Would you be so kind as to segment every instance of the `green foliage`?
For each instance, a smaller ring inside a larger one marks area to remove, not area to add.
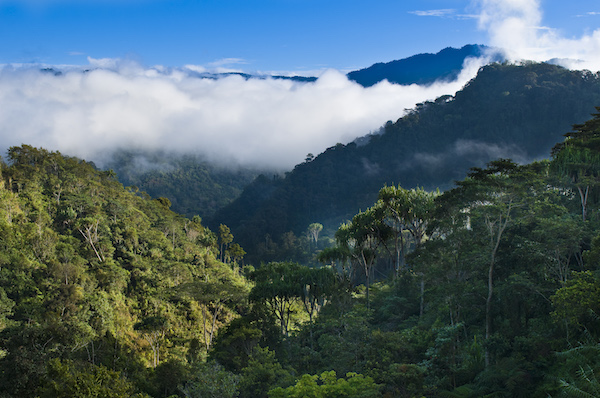
[[[248,361],[260,342],[262,342],[264,334],[260,327],[262,325],[257,325],[258,320],[252,321],[249,316],[233,320],[217,337],[210,353],[210,358],[215,360],[229,370],[239,371],[248,366]],[[280,332],[277,328],[276,333]]]
[[[244,186],[251,182],[261,171],[245,169],[232,165],[222,166],[193,155],[179,156],[158,152],[144,152],[122,151],[113,154],[111,160],[106,166],[114,170],[120,181],[127,186],[134,186],[147,193],[154,198],[164,197],[169,199],[172,204],[172,210],[191,218],[198,213],[204,218],[210,217],[220,208],[239,196]]]
[[[237,387],[241,378],[227,371],[220,365],[216,363],[197,363],[191,370],[191,376],[180,389],[186,398],[230,398],[237,397],[239,393]]]
[[[292,342],[291,364],[304,375],[298,385],[305,395],[318,394],[318,377],[309,375],[332,370],[338,373],[357,372],[371,377],[382,386],[382,392],[391,396],[502,396],[543,397],[558,391],[574,391],[575,382],[582,391],[593,391],[597,368],[593,363],[572,372],[563,383],[547,383],[548,375],[565,374],[565,369],[553,368],[553,351],[563,349],[576,340],[598,342],[598,281],[592,270],[597,270],[597,232],[598,224],[596,218],[580,219],[577,203],[580,199],[564,181],[557,178],[557,172],[548,161],[519,166],[507,158],[489,162],[487,168],[473,168],[465,180],[457,182],[457,187],[440,195],[420,190],[386,187],[380,191],[379,201],[341,226],[336,233],[337,247],[322,251],[320,258],[324,262],[346,267],[348,263],[368,272],[354,282],[369,284],[370,275],[383,272],[389,263],[403,264],[391,279],[371,285],[370,309],[363,307],[362,295],[354,295],[348,307],[332,302],[321,311],[313,326],[287,338]],[[280,388],[274,394],[295,393],[292,389]],[[395,260],[405,256],[406,262]]]
[[[264,253],[307,258],[314,253],[328,266],[314,268],[289,260],[242,266],[243,248],[233,242],[233,232],[223,224],[216,234],[204,227],[199,216],[187,219],[170,211],[168,199],[153,200],[133,189],[124,189],[111,172],[103,172],[83,161],[27,146],[11,148],[8,165],[1,165],[0,194],[0,395],[8,397],[35,396],[197,396],[282,397],[286,396],[507,397],[585,396],[597,394],[600,288],[597,274],[600,242],[594,162],[600,147],[593,144],[599,114],[588,123],[576,127],[559,151],[579,150],[579,164],[565,163],[587,180],[578,186],[559,166],[560,152],[553,159],[522,166],[508,159],[493,160],[485,168],[475,167],[455,188],[442,193],[391,185],[379,190],[379,197],[336,230],[336,247],[328,247],[326,222],[304,222],[298,236],[290,232],[281,238],[259,237]],[[400,124],[419,124],[427,106],[408,116]],[[588,205],[587,217],[581,218],[582,203]],[[318,156],[299,168],[321,162]]]
[[[456,180],[462,180],[471,167],[483,167],[498,156],[511,157],[520,162],[547,157],[551,149],[574,124],[584,122],[600,101],[600,79],[597,73],[572,71],[553,65],[541,63],[518,64],[491,64],[482,68],[476,77],[452,97],[444,96],[418,105],[402,118],[387,123],[377,132],[357,142],[332,146],[307,163],[299,164],[283,178],[263,176],[255,179],[234,202],[217,212],[208,223],[215,228],[221,223],[228,225],[239,242],[248,252],[246,259],[252,263],[287,260],[291,258],[268,256],[269,251],[263,250],[266,236],[279,247],[283,235],[291,231],[297,236],[303,234],[309,224],[317,222],[324,226],[321,236],[333,236],[339,225],[352,217],[359,210],[372,206],[382,186],[399,184],[406,189],[421,187],[427,191],[450,189]]]
[[[600,364],[598,360],[599,348],[597,344],[586,344],[566,350],[557,354],[558,363],[554,380],[555,388],[557,397],[594,397],[600,395],[600,381],[597,376],[598,371]]]
[[[566,181],[568,187],[575,190],[579,194],[581,205],[582,220],[587,221],[590,198],[595,199],[597,186],[600,181],[600,113],[596,112],[593,118],[582,124],[574,126],[575,131],[565,134],[567,138],[564,142],[556,145],[553,150],[551,166],[558,177]],[[595,109],[600,112],[600,107]]]
[[[557,290],[555,294],[551,297],[555,309],[552,315],[559,322],[564,321],[571,327],[580,330],[585,329],[588,333],[593,332],[596,336],[600,331],[600,323],[597,321],[600,313],[600,280],[589,271],[574,272],[571,277],[564,286]]]
[[[199,216],[189,220],[170,211],[170,199],[151,200],[147,195],[123,188],[112,172],[99,171],[93,165],[78,159],[24,145],[10,148],[8,156],[9,165],[2,165],[0,189],[0,315],[0,396],[32,396],[38,387],[47,396],[78,396],[80,389],[101,389],[110,383],[123,396],[141,391],[154,393],[146,366],[156,367],[156,374],[165,371],[168,363],[183,364],[190,350],[190,341],[204,341],[204,355],[211,337],[234,317],[243,304],[249,288],[241,275],[216,259],[217,250],[215,234],[202,225]],[[203,285],[204,295],[181,293]],[[97,385],[85,385],[86,377],[96,381]],[[123,389],[117,381],[107,382],[115,378],[123,381]],[[218,315],[203,318],[209,312]]]
[[[356,373],[348,373],[345,378],[337,378],[335,371],[323,372],[320,376],[303,375],[296,384],[285,389],[280,387],[269,391],[269,398],[299,398],[303,397],[318,398],[351,397],[362,397],[364,398],[381,396],[378,385],[374,383],[373,379]]]
[[[254,351],[248,362],[248,366],[242,369],[241,374],[242,377],[239,386],[240,398],[266,398],[269,390],[279,386],[286,386],[292,383],[290,372],[282,367],[282,366],[276,358],[275,353],[267,348],[263,348],[257,347]]]
[[[65,398],[88,398],[95,397],[118,398],[135,397],[144,398],[143,394],[133,394],[134,389],[133,386],[117,373],[102,366],[87,365],[87,369],[78,367],[71,361],[61,361],[57,359],[52,359],[48,365],[47,381],[40,387],[38,393],[40,397]]]

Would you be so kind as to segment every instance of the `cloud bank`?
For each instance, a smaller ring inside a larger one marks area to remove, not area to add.
[[[0,69],[0,139],[4,148],[24,143],[80,157],[100,163],[112,152],[119,149],[156,150],[202,155],[225,164],[288,169],[303,161],[307,153],[319,153],[338,142],[347,143],[378,128],[389,120],[395,120],[416,103],[458,90],[475,75],[482,62],[471,60],[457,81],[429,86],[400,86],[385,82],[366,88],[348,80],[344,74],[334,70],[325,71],[315,83],[302,83],[278,79],[245,79],[236,75],[215,79],[200,78],[193,68],[172,69],[158,68],[144,68],[132,62],[104,59],[91,61],[93,67],[88,71],[76,68],[56,73],[38,68],[6,66]]]
[[[600,70],[600,28],[576,38],[568,38],[563,36],[559,30],[542,25],[543,15],[540,0],[475,0],[475,4],[479,10],[478,17],[479,28],[486,31],[489,36],[491,45],[505,50],[509,59],[515,60],[552,61],[571,69],[586,69],[594,71]],[[588,15],[596,15],[592,10]]]
[[[207,72],[206,67],[192,65],[174,69],[159,67],[148,68],[127,60],[90,58],[88,67],[68,68],[60,67],[62,74],[42,71],[40,66],[0,66],[0,150],[24,143],[103,163],[116,149],[160,151],[199,155],[226,164],[286,170],[303,161],[307,153],[319,153],[338,142],[345,143],[376,130],[388,120],[396,120],[417,103],[446,94],[453,94],[472,78],[485,60],[469,60],[457,81],[426,86],[400,86],[383,82],[366,89],[348,80],[340,71],[326,70],[314,84],[272,79],[246,79],[235,75],[217,79],[201,79],[197,74]],[[554,59],[568,68],[600,70],[600,28],[579,38],[565,38],[556,30],[542,26],[543,16],[539,0],[472,0],[480,28],[488,32],[492,46],[506,49],[509,58],[543,61]],[[218,71],[226,71],[226,66],[244,64],[241,59],[229,59],[207,66]],[[424,11],[421,15],[445,16],[455,10]]]

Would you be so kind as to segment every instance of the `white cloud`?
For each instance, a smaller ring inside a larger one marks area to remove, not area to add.
[[[201,154],[226,162],[288,169],[301,162],[307,153],[318,153],[339,142],[345,143],[376,129],[388,120],[395,120],[416,103],[446,94],[453,94],[474,76],[481,64],[472,60],[456,82],[427,86],[400,86],[383,82],[367,89],[349,81],[343,73],[333,70],[325,71],[315,83],[300,83],[287,80],[263,79],[244,79],[236,75],[218,79],[202,79],[194,77],[193,66],[182,69],[144,68],[130,61],[90,58],[91,71],[68,69],[60,75],[41,72],[39,68],[3,66],[0,70],[0,142],[6,147],[24,143],[96,161],[116,149],[156,149]]]
[[[447,17],[452,15],[456,13],[456,9],[436,9],[434,10],[420,10],[410,11],[409,13],[419,16],[424,16],[443,17]]]
[[[563,36],[559,30],[542,26],[543,15],[540,0],[474,0],[475,5],[479,8],[479,28],[488,32],[490,39],[490,45],[505,49],[509,58],[516,60],[524,60],[545,61],[553,59],[559,59],[562,65],[571,68],[581,69],[600,70],[600,28],[578,38],[568,38]]]
[[[248,62],[243,59],[239,58],[225,58],[213,62],[209,64],[209,66],[216,67],[221,67],[231,65],[248,64],[246,63]]]

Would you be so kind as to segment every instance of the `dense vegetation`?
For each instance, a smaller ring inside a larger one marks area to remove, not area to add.
[[[598,204],[600,183],[600,112],[590,121],[576,127],[566,140],[554,148],[551,160],[519,165],[505,158],[493,161],[483,168],[473,168],[466,178],[444,193],[390,186],[381,188],[377,201],[341,226],[335,234],[336,245],[321,252],[320,259],[336,271],[336,282],[322,275],[317,290],[299,276],[299,265],[292,263],[270,263],[261,268],[250,296],[253,303],[274,317],[284,341],[268,343],[275,352],[268,373],[269,397],[341,396],[330,387],[356,384],[349,396],[428,397],[510,397],[597,396],[600,388],[597,378],[600,298],[600,245]],[[230,359],[243,350],[228,350],[223,341],[241,348],[251,335],[252,325],[258,330],[258,315],[246,314],[231,324],[219,337],[211,355],[234,373],[254,357]],[[325,303],[306,322],[307,302]],[[266,396],[267,386],[247,396]],[[289,387],[283,385],[291,374],[296,383]],[[316,290],[317,301],[305,295]],[[256,370],[266,365],[254,362]]]
[[[203,226],[199,217],[187,219],[169,210],[169,200],[164,198],[153,200],[143,194],[124,189],[111,172],[99,171],[86,162],[28,146],[10,148],[7,165],[2,165],[0,187],[0,343],[3,351],[0,360],[0,396],[128,396],[136,392],[153,396],[164,396],[177,391],[178,383],[172,384],[170,372],[189,371],[191,381],[199,371],[195,364],[204,357],[216,332],[236,315],[237,306],[244,302],[249,288],[231,256],[220,252],[219,238]],[[229,264],[217,260],[218,255]]]
[[[282,170],[255,170],[248,167],[242,168],[223,159],[218,162],[208,160],[198,155],[145,151],[121,151],[111,154],[103,164],[103,168],[113,169],[124,186],[134,186],[154,197],[166,197],[171,201],[173,210],[188,217],[199,215],[205,219],[211,219],[216,211],[222,208],[238,197],[245,186],[261,173],[268,175],[278,174]],[[450,80],[457,77],[466,57],[479,57],[488,49],[484,46],[469,45],[459,49],[447,48],[436,54],[419,54],[412,57],[383,64],[377,64],[365,69],[348,73],[348,78],[364,86],[370,86],[384,79],[397,84],[428,84],[438,80]],[[236,73],[213,74],[201,73],[196,77],[217,79],[230,74],[239,75],[246,79],[259,79],[268,77]],[[312,82],[317,79],[313,77],[298,77],[268,76],[274,79],[290,79],[301,82]],[[59,74],[63,72],[45,68],[46,72]]]
[[[467,177],[445,192],[389,186],[381,187],[377,199],[336,231],[334,244],[322,250],[321,224],[310,225],[306,239],[325,266],[313,267],[282,261],[240,268],[243,252],[225,224],[215,234],[203,227],[198,216],[190,220],[170,211],[167,198],[152,199],[119,184],[111,171],[99,171],[86,162],[28,146],[10,148],[0,184],[0,396],[11,397],[340,397],[510,397],[597,396],[600,385],[595,375],[599,370],[600,306],[600,112],[592,120],[576,126],[553,151],[551,159],[522,165],[501,158],[471,170]]]
[[[422,104],[394,123],[388,121],[380,134],[372,135],[369,139],[346,145],[339,144],[298,166],[284,177],[260,177],[247,187],[237,200],[218,212],[208,223],[212,229],[222,223],[228,225],[243,247],[247,248],[249,260],[274,259],[283,252],[291,234],[300,238],[310,224],[317,222],[324,226],[323,236],[332,236],[340,223],[351,218],[356,212],[369,206],[376,200],[379,189],[385,185],[398,184],[406,188],[423,187],[429,190],[451,188],[454,180],[463,179],[470,167],[482,167],[488,162],[499,157],[511,158],[520,163],[547,157],[552,147],[572,125],[586,120],[600,101],[600,76],[594,73],[568,70],[549,64],[526,64],[522,65],[492,64],[481,69],[476,77],[453,97],[447,96]]]
[[[212,217],[217,210],[228,204],[240,195],[244,187],[263,171],[255,170],[232,165],[226,166],[207,161],[199,156],[157,152],[135,152],[119,151],[110,155],[110,159],[103,167],[114,170],[120,182],[127,186],[134,186],[145,192],[152,197],[167,197],[171,202],[173,211],[191,218],[195,215],[199,215],[204,218]]]
[[[587,122],[582,114],[600,102],[600,76],[542,64],[495,65],[482,69],[477,78],[455,96],[423,104],[367,141],[337,146],[307,161],[283,178],[258,177],[228,209],[226,223],[217,223],[211,232],[193,212],[193,202],[180,200],[178,205],[188,208],[187,217],[172,211],[167,189],[148,194],[121,184],[112,170],[102,171],[82,160],[24,145],[11,148],[5,161],[0,163],[0,397],[436,397],[519,397],[600,396],[600,351],[600,106]],[[188,158],[142,174],[126,174],[148,186],[172,187],[179,199],[199,194],[181,182],[195,180],[215,191],[203,193],[208,208],[233,193],[220,188],[241,183],[246,175],[214,177],[197,158]],[[122,174],[139,163],[131,153],[116,159]],[[559,144],[554,135],[572,129]],[[517,154],[519,163],[501,157]]]

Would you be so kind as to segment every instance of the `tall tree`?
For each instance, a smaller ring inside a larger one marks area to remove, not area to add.
[[[220,257],[221,261],[225,261],[225,252],[229,245],[233,240],[233,235],[230,230],[231,229],[222,223],[219,227],[219,231],[220,253]]]
[[[523,183],[523,177],[520,173],[522,168],[510,160],[502,159],[490,163],[486,169],[473,168],[465,180],[458,182],[458,186],[440,197],[441,202],[447,201],[447,207],[453,207],[458,212],[468,215],[466,227],[478,236],[486,237],[487,242],[482,242],[487,258],[487,295],[485,303],[485,338],[489,341],[492,331],[492,310],[494,290],[495,270],[498,260],[497,256],[507,228],[515,219],[517,211],[523,207],[527,190]],[[486,346],[485,359],[486,366],[490,363],[489,351]]]
[[[319,223],[311,223],[308,228],[307,230],[307,234],[311,241],[315,243],[316,246],[319,237],[319,233],[323,230],[323,225]]]
[[[300,265],[296,263],[286,262],[271,262],[259,268],[250,274],[250,279],[256,282],[249,295],[250,301],[263,305],[275,316],[279,323],[282,336],[288,336],[292,315],[295,310],[294,306],[299,301],[301,296],[300,292],[302,288],[299,271]]]
[[[377,250],[388,240],[391,235],[391,227],[385,223],[381,213],[381,207],[374,206],[355,215],[350,223],[343,224],[338,230],[335,235],[337,244],[341,250],[347,254],[362,270],[365,278],[366,295],[367,309],[370,305],[370,286],[374,264],[377,257]]]
[[[396,254],[396,262],[395,267],[398,273],[400,268],[404,266],[404,259],[406,252],[406,243],[403,235],[404,229],[408,231],[412,238],[415,249],[419,247],[425,239],[425,235],[433,213],[435,197],[439,195],[439,192],[428,192],[421,188],[408,190],[401,187],[387,186],[380,190],[379,195],[379,199],[383,204],[385,211],[390,217],[390,225],[394,231]],[[420,314],[422,317],[424,310],[425,277],[424,273],[421,273],[421,289]]]
[[[578,193],[581,207],[581,215],[584,222],[588,219],[589,200],[591,191],[595,189],[600,181],[600,107],[596,107],[597,113],[592,114],[593,118],[582,124],[577,124],[573,126],[574,131],[565,134],[565,141],[555,146],[552,151],[552,170],[567,183],[573,189]]]
[[[163,316],[157,315],[159,316],[152,316],[144,318],[142,321],[135,324],[134,328],[142,333],[143,336],[150,346],[152,350],[153,356],[152,364],[155,369],[160,362],[160,355],[162,344],[163,343],[167,332],[169,328],[169,321]]]

